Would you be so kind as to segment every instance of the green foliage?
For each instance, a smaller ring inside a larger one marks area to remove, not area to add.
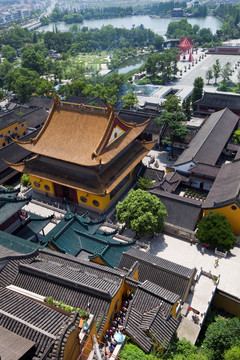
[[[221,71],[221,67],[219,59],[217,59],[215,64],[213,66],[213,72],[215,80],[215,83],[217,83],[217,79],[219,78]]]
[[[154,77],[158,75],[162,81],[163,84],[168,83],[177,72],[178,71],[177,66],[177,56],[176,49],[170,49],[172,50],[167,50],[163,53],[159,53],[149,54],[147,57],[146,63],[145,63],[144,67],[147,72],[150,76]]]
[[[126,343],[128,344],[125,344],[119,355],[121,359],[126,360],[148,360],[148,355],[144,353],[145,352],[138,347],[138,346],[131,343]]]
[[[227,62],[223,67],[221,70],[221,75],[223,79],[223,83],[226,84],[227,80],[229,80],[230,77],[232,73],[231,64],[230,62]]]
[[[136,184],[137,188],[138,189],[145,190],[152,187],[153,183],[152,179],[151,179],[147,177],[139,177],[139,178]]]
[[[37,73],[41,75],[44,72],[45,68],[45,59],[37,52],[32,48],[28,48],[23,51],[21,59],[23,68],[26,68],[32,71],[36,71]]]
[[[240,343],[238,346],[234,346],[230,349],[226,351],[225,350],[224,356],[224,360],[239,360],[240,358]]]
[[[203,92],[204,82],[202,78],[200,77],[196,77],[198,78],[195,78],[194,82],[193,86],[194,84],[192,95],[191,94],[192,103],[193,109],[194,107],[194,102],[202,98]]]
[[[219,247],[225,250],[229,250],[233,248],[237,240],[232,231],[231,226],[226,217],[215,212],[211,212],[204,216],[198,223],[198,228],[196,236],[201,242],[209,243],[212,248]]]
[[[174,95],[169,95],[166,100],[163,104],[163,108],[167,111],[171,113],[177,112],[178,111],[182,111],[182,109],[180,105],[180,101],[181,102],[178,96]]]
[[[116,215],[118,221],[125,223],[127,228],[130,228],[138,234],[138,235],[143,236],[152,233],[158,233],[163,231],[164,225],[164,220],[167,215],[167,212],[164,206],[158,198],[154,195],[153,195],[143,190],[139,189],[135,191],[131,190],[127,196],[123,201],[118,203],[116,207],[117,212]]]
[[[208,81],[208,85],[210,81],[211,80],[213,79],[213,72],[212,68],[209,68],[206,72],[206,78]]]
[[[163,110],[162,114],[161,116],[156,118],[155,121],[160,125],[166,125],[170,131],[170,136],[164,139],[164,143],[172,145],[171,146],[171,155],[173,158],[173,149],[174,141],[178,138],[183,139],[189,132],[185,125],[182,124],[182,122],[186,121],[186,117],[182,111],[170,112],[166,111],[168,110]]]
[[[131,92],[123,96],[121,100],[125,103],[124,104],[122,107],[124,109],[129,109],[133,107],[134,105],[138,103],[138,99],[135,93]]]
[[[215,359],[220,359],[218,360],[224,359],[224,352],[235,346],[239,342],[240,338],[240,321],[237,317],[225,320],[221,319],[218,319],[208,327],[205,338],[203,342],[203,348],[206,348],[206,350],[210,351],[210,359],[214,360]]]
[[[5,57],[11,64],[16,58],[16,50],[12,47],[9,45],[5,45],[2,49],[2,53],[3,57]]]
[[[238,129],[234,132],[233,137],[233,142],[236,144],[240,144],[240,129]]]
[[[73,312],[78,311],[83,319],[88,319],[90,314],[87,311],[79,309],[79,308],[72,307],[69,305],[68,305],[62,301],[55,301],[51,296],[49,297],[45,297],[44,300],[47,304],[53,305],[62,309],[69,312]]]
[[[29,175],[25,174],[22,174],[21,177],[21,184],[24,186],[30,186],[31,184]]]
[[[187,99],[183,101],[182,106],[182,110],[185,115],[188,121],[189,119],[190,121],[192,111],[191,106],[191,97],[188,97]]]

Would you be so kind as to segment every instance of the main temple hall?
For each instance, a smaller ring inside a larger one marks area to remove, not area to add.
[[[138,139],[150,120],[150,119],[141,124],[131,123],[122,120],[115,112],[113,108],[108,104],[106,108],[60,101],[58,97],[56,97],[48,117],[43,127],[36,137],[24,142],[16,140],[18,145],[34,154],[31,158],[19,163],[9,165],[15,170],[29,175],[34,192],[53,198],[57,198],[67,202],[71,202],[102,213],[106,211],[136,177],[138,172],[138,167],[142,159],[154,146],[155,142],[140,141]]]

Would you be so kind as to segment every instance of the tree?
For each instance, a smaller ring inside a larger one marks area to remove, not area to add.
[[[124,104],[122,107],[124,109],[129,109],[133,107],[134,105],[138,103],[138,99],[135,93],[131,92],[130,93],[123,96],[121,100],[125,103]]]
[[[233,248],[237,240],[232,231],[231,226],[226,217],[215,212],[211,212],[204,216],[198,223],[198,228],[196,236],[201,242],[209,243],[212,248],[219,247],[225,250],[229,250]]]
[[[8,60],[11,64],[16,58],[16,50],[12,47],[9,45],[4,45],[6,46],[2,47],[2,53],[3,57],[7,59],[7,62]]]
[[[146,190],[147,190],[147,189],[152,187],[153,183],[152,179],[151,179],[147,177],[139,177],[139,178],[136,184],[137,188],[137,189]]]
[[[206,71],[206,78],[208,81],[208,85],[210,81],[211,80],[213,79],[213,70],[214,69],[210,68]]]
[[[224,356],[224,360],[239,360],[240,358],[240,343],[238,346],[234,346],[230,349],[226,351],[225,350]]]
[[[227,62],[223,67],[221,71],[221,75],[223,79],[223,84],[226,86],[227,79],[228,81],[230,77],[232,72],[231,67],[231,63],[229,62]]]
[[[236,144],[240,144],[240,129],[238,129],[234,132],[233,137],[233,142]]]
[[[203,342],[203,348],[210,352],[211,356],[210,359],[220,359],[218,360],[224,359],[224,352],[239,343],[240,337],[240,319],[236,318],[231,318],[226,320],[224,319],[216,319],[216,321],[210,324],[206,331],[205,338]]]
[[[30,180],[29,175],[25,174],[22,174],[21,177],[21,183],[23,186],[27,186],[31,185],[31,184]]]
[[[131,343],[126,343],[120,353],[121,358],[127,360],[146,360],[148,359],[148,355],[144,353],[145,352],[136,345]]]
[[[187,99],[183,101],[182,106],[182,110],[185,115],[187,118],[187,120],[190,120],[192,111],[191,106],[191,97],[188,97]]]
[[[164,220],[167,215],[167,212],[164,206],[158,198],[154,195],[152,195],[146,191],[140,189],[136,190],[131,190],[125,199],[117,204],[116,209],[117,210],[116,217],[121,223],[125,223],[127,228],[130,228],[134,231],[136,231],[137,235],[143,236],[147,234],[154,233],[159,233],[163,231],[164,225]]]
[[[196,101],[202,98],[203,92],[204,82],[202,78],[200,77],[196,77],[198,78],[195,78],[194,82],[193,86],[194,84],[192,95],[191,97],[192,101],[192,106],[194,110],[195,102]]]
[[[215,64],[213,66],[213,72],[215,80],[215,84],[217,83],[217,79],[219,78],[221,71],[221,67],[219,59],[217,59]]]
[[[159,125],[163,125],[167,127],[168,128],[170,132],[170,136],[166,137],[162,142],[166,143],[171,145],[171,155],[173,158],[173,148],[174,142],[178,136],[181,140],[182,139],[187,135],[189,134],[189,131],[184,124],[180,123],[186,121],[186,117],[183,113],[182,111],[170,112],[166,111],[168,110],[163,110],[162,114],[161,116],[156,118],[155,120]]]
[[[22,63],[22,67],[30,70],[35,71],[39,74],[41,74],[44,72],[45,66],[45,59],[37,52],[33,49],[31,48],[27,48],[23,53],[21,59]]]
[[[178,96],[174,95],[169,95],[166,100],[163,104],[163,108],[167,111],[173,113],[171,112],[181,111],[182,109],[180,105],[180,100]]]

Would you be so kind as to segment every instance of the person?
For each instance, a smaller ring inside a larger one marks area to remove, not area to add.
[[[219,264],[219,259],[218,257],[215,261],[214,265],[215,269]]]

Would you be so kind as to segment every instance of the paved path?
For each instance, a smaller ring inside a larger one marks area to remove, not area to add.
[[[219,264],[217,268],[214,267],[214,262],[217,257],[212,251],[207,249],[199,244],[195,244],[191,245],[188,241],[182,240],[179,238],[168,235],[163,235],[155,236],[150,242],[150,252],[155,255],[191,268],[196,267],[199,271],[202,266],[204,271],[211,271],[213,275],[220,276],[220,280],[218,288],[235,296],[240,298],[240,283],[239,279],[240,269],[240,247],[236,246],[228,255],[227,258],[220,258]]]

